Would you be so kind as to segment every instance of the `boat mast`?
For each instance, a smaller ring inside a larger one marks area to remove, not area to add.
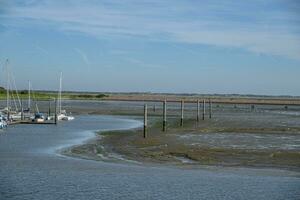
[[[62,96],[62,72],[61,72],[60,76],[60,80],[59,95],[59,113],[61,113],[61,108],[62,102],[61,104],[62,98],[61,100]]]
[[[10,101],[9,96],[9,84],[10,86],[9,81],[10,83],[9,76],[9,68],[8,63],[9,65],[9,61],[10,60],[6,59],[6,65],[7,79],[7,86],[6,90],[7,94],[7,108],[9,112]]]
[[[14,74],[11,74],[12,86],[11,87],[15,86],[14,87],[16,95],[17,101],[19,103],[20,109],[21,107],[21,102],[18,92],[14,76],[12,75]],[[14,98],[15,108],[16,106],[16,111],[18,111],[19,110],[15,99]],[[12,94],[12,95],[14,99],[13,92]]]

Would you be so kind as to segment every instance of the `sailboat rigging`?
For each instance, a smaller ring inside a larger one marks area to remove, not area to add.
[[[73,116],[67,115],[67,114],[66,110],[62,110],[62,71],[60,74],[59,87],[58,98],[57,105],[58,109],[56,110],[58,110],[57,119],[59,120],[63,120],[67,121],[75,119],[74,118]]]

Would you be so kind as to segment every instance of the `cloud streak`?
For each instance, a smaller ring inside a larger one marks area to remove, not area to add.
[[[3,15],[4,18],[15,21],[15,26],[18,26],[18,20],[26,21],[28,25],[50,26],[60,31],[82,33],[94,37],[122,37],[131,38],[140,37],[148,39],[178,43],[182,43],[211,45],[219,47],[232,47],[244,49],[251,52],[282,56],[289,58],[300,60],[300,26],[299,14],[290,10],[290,6],[300,6],[293,1],[284,1],[280,0],[270,1],[256,1],[246,2],[228,1],[224,2],[216,1],[195,1],[189,0],[185,1],[167,0],[165,1],[151,0],[137,1],[139,0],[94,1],[87,2],[82,0],[72,1],[52,1],[43,0],[39,1],[33,1],[28,5],[23,5],[15,4],[12,12],[8,14]],[[79,49],[75,49],[81,56],[86,64],[90,63],[86,55]]]
[[[77,51],[75,52],[79,54],[85,64],[89,66],[91,62],[90,61],[88,58],[88,57],[85,52],[78,48],[74,48],[75,51]]]

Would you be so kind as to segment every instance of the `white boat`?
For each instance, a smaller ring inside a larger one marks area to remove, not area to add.
[[[22,113],[20,112],[15,112],[11,114],[10,117],[12,121],[17,121],[22,119]]]
[[[21,117],[22,115],[20,111],[22,109],[21,106],[21,102],[16,85],[16,83],[13,75],[10,69],[8,58],[6,61],[7,85],[6,88],[6,108],[4,108],[1,112],[6,115],[9,115],[9,119],[6,120],[8,121],[12,121],[21,120]],[[13,104],[15,108],[13,110],[12,105]]]
[[[21,112],[14,111],[10,111],[12,110],[10,109],[6,107],[7,108],[4,108],[1,112],[6,116],[8,116],[8,111],[9,113],[9,121],[14,121],[21,120],[21,116],[22,116]]]
[[[4,121],[0,120],[0,129],[2,129],[6,127],[7,127],[7,123]]]
[[[45,119],[44,115],[40,113],[36,113],[33,120],[35,122],[40,123],[45,121]]]
[[[60,114],[57,115],[57,119],[60,120],[68,121],[76,119],[74,117],[66,114],[65,110],[62,110]]]
[[[7,123],[5,117],[4,118],[1,114],[0,117],[0,129],[2,129],[6,127],[7,127]]]
[[[46,119],[47,121],[55,119],[54,118],[54,116],[47,116]]]
[[[62,99],[61,95],[62,91],[62,72],[60,75],[60,84],[58,96],[58,100],[57,104],[58,108],[57,120],[62,121],[60,120],[68,121],[76,119],[72,116],[67,114],[68,113],[64,110],[62,110]]]

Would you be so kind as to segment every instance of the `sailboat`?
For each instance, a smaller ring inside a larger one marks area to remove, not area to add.
[[[60,83],[58,95],[58,99],[57,103],[58,109],[57,120],[63,120],[67,121],[74,120],[74,117],[69,115],[68,116],[66,110],[62,110],[62,102],[61,104],[62,100],[62,73],[61,71],[60,78]]]
[[[21,109],[21,103],[16,85],[15,80],[12,73],[10,71],[9,65],[9,61],[7,58],[6,63],[7,81],[7,86],[6,90],[7,94],[6,93],[7,98],[6,101],[7,107],[2,110],[2,113],[7,115],[7,119],[5,120],[9,121],[20,120],[21,118],[21,113],[19,110],[18,105],[18,103]],[[11,105],[11,101],[12,99],[15,107],[15,110],[12,110]],[[13,89],[13,85],[15,89],[15,93],[14,95]],[[12,87],[12,92],[10,92],[10,91]],[[15,97],[17,98],[17,103],[15,98]],[[9,97],[11,96],[12,98]]]
[[[5,116],[4,118],[0,113],[0,129],[2,129],[8,126],[7,125],[7,124]]]

